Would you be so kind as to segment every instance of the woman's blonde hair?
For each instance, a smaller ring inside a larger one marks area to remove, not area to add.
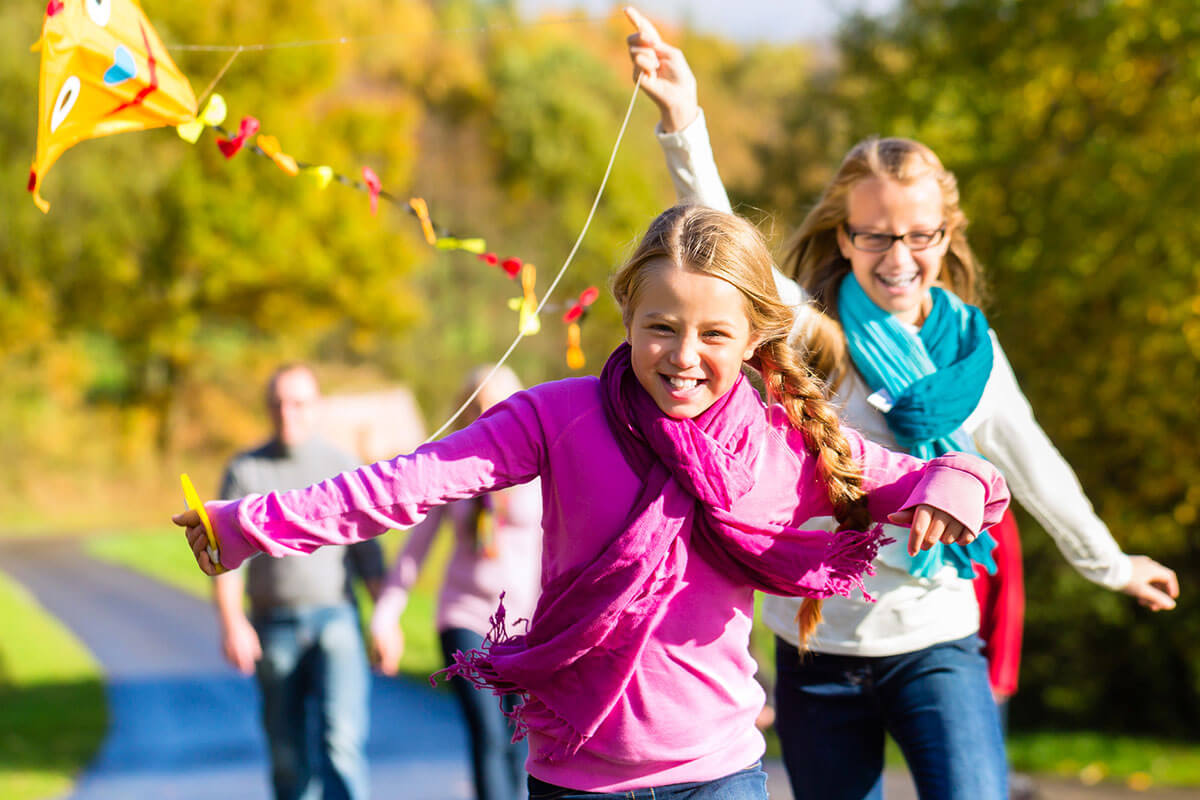
[[[477,394],[457,422],[457,428],[464,428],[492,406],[524,388],[515,372],[505,364],[497,367],[493,364],[485,364],[472,369],[465,377],[454,406],[458,407],[479,390]]]
[[[786,339],[793,323],[793,311],[779,299],[772,272],[773,262],[762,236],[753,225],[741,217],[698,206],[676,206],[663,213],[652,223],[632,256],[613,278],[612,290],[628,326],[645,280],[656,270],[671,266],[723,279],[742,293],[751,333],[761,340],[748,364],[761,373],[769,401],[783,405],[791,425],[802,433],[807,449],[817,460],[818,469],[841,528],[865,530],[870,523],[861,482],[861,473],[820,380],[799,359]],[[802,645],[820,620],[820,601],[807,599],[798,618]]]
[[[934,152],[923,144],[909,139],[871,137],[857,144],[848,153],[816,204],[807,215],[789,243],[784,258],[785,269],[809,293],[814,304],[825,315],[805,327],[803,343],[809,355],[810,364],[818,374],[836,384],[848,374],[848,362],[837,308],[838,288],[852,264],[842,254],[838,244],[838,231],[847,223],[849,194],[861,181],[873,178],[889,179],[907,186],[925,177],[933,176],[941,189],[944,221],[949,242],[939,281],[970,305],[979,305],[985,292],[982,271],[968,243],[966,232],[968,222],[960,206],[957,179],[942,164]]]

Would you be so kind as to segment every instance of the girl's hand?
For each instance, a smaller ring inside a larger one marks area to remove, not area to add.
[[[898,525],[910,525],[908,552],[910,556],[914,556],[922,550],[927,550],[939,541],[945,544],[968,544],[976,538],[977,534],[971,531],[950,515],[939,509],[926,504],[922,504],[913,508],[889,514],[889,521]]]
[[[1153,611],[1168,610],[1175,608],[1179,590],[1178,580],[1175,572],[1144,555],[1134,555],[1130,557],[1133,567],[1130,582],[1120,590],[1136,598],[1141,605]]]
[[[662,116],[663,132],[674,132],[687,127],[699,114],[696,81],[681,50],[665,43],[652,23],[630,5],[624,9],[626,16],[638,30],[627,38],[630,56],[633,66],[633,80],[641,79],[641,88],[659,108]]]
[[[207,552],[208,542],[207,535],[197,510],[189,509],[172,517],[172,523],[185,528],[185,536],[200,568],[206,574],[212,576],[219,574],[217,567],[213,564]]]

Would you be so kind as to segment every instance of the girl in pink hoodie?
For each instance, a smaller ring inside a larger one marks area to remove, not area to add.
[[[798,620],[804,636],[819,622],[821,598],[853,592],[881,544],[881,521],[910,525],[909,551],[970,539],[1000,518],[1009,497],[999,473],[978,458],[951,452],[927,462],[876,446],[840,424],[817,383],[786,343],[793,315],[776,294],[769,252],[755,227],[732,214],[684,205],[658,217],[612,284],[628,332],[597,378],[574,378],[540,385],[500,402],[470,426],[437,442],[303,489],[208,504],[223,566],[231,569],[256,552],[281,555],[356,541],[417,523],[435,506],[539,478],[543,497],[542,593],[531,619],[509,626],[501,604],[484,649],[458,654],[450,672],[524,701],[515,712],[519,732],[529,736],[530,797],[766,798],[762,736],[753,723],[765,700],[748,649],[754,590],[807,598]],[[197,512],[176,515],[202,571],[214,573]],[[804,530],[806,520],[835,516],[839,531]],[[765,406],[742,368],[760,373],[768,402]]]

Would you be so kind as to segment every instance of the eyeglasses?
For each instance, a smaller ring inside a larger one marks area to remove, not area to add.
[[[935,230],[929,231],[910,231],[904,234],[896,234],[854,231],[846,224],[842,224],[843,229],[854,247],[865,252],[882,253],[889,251],[896,241],[902,241],[910,251],[920,251],[939,244],[944,239],[946,232],[945,224]]]

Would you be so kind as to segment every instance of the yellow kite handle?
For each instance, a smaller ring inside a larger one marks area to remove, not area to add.
[[[207,550],[209,556],[218,573],[222,573],[227,570],[221,565],[219,553],[219,546],[210,520],[203,504],[200,500],[195,488],[187,473],[182,473],[181,482],[187,507],[197,510],[209,543]]]

